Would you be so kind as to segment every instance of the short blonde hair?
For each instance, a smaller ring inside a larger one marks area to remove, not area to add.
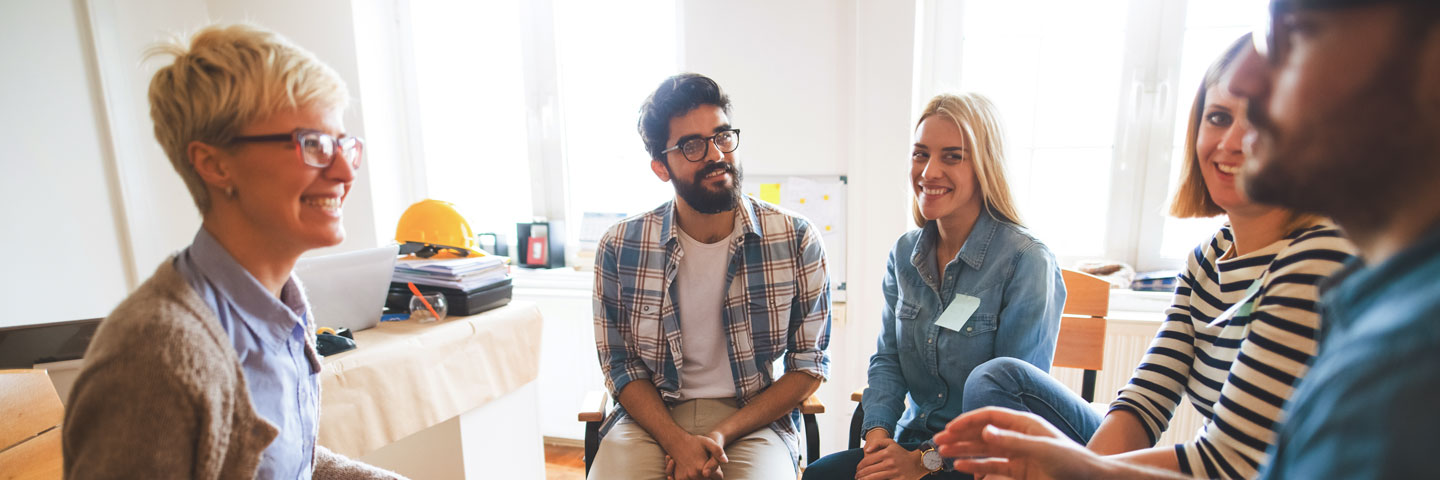
[[[929,117],[941,117],[953,122],[965,138],[967,144],[973,151],[970,156],[980,189],[984,213],[1017,225],[1021,225],[1021,219],[1010,191],[1005,168],[1004,137],[997,109],[989,99],[975,92],[960,95],[946,94],[937,95],[927,103],[915,125],[916,130]],[[912,218],[917,226],[923,227],[926,223],[915,199],[912,195]]]
[[[1214,201],[1209,192],[1199,165],[1200,161],[1196,144],[1201,124],[1208,90],[1218,84],[1224,72],[1233,62],[1242,48],[1251,41],[1251,34],[1247,33],[1236,40],[1208,68],[1196,94],[1190,110],[1184,145],[1185,159],[1182,165],[1179,186],[1169,208],[1170,215],[1179,218],[1195,218],[1212,217],[1225,214],[1225,210]]]
[[[193,140],[224,147],[246,126],[282,111],[313,107],[344,108],[348,103],[348,90],[339,75],[309,52],[275,33],[255,25],[210,25],[190,35],[188,47],[181,36],[151,47],[146,58],[163,55],[174,56],[174,61],[154,74],[148,91],[155,135],[176,171],[182,178],[202,214],[208,211],[211,202],[205,185],[188,158],[188,146]]]

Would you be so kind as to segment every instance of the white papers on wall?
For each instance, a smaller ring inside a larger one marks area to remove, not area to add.
[[[843,301],[846,282],[845,242],[847,233],[846,220],[846,195],[847,180],[845,176],[824,175],[820,176],[755,176],[746,176],[742,191],[750,197],[776,205],[804,216],[820,234],[825,246],[832,290],[832,301]]]

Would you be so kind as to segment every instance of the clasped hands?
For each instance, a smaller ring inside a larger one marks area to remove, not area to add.
[[[703,435],[689,434],[681,437],[667,445],[662,445],[666,453],[666,480],[682,480],[723,479],[722,465],[729,461],[724,451],[725,439],[723,434],[713,431]]]

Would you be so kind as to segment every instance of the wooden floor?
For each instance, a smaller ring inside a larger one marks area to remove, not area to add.
[[[544,448],[546,475],[547,480],[583,480],[585,477],[583,457],[583,448],[546,444]]]

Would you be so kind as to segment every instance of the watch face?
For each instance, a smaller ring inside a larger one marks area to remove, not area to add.
[[[936,471],[941,469],[943,465],[943,461],[938,451],[931,449],[932,450],[927,450],[922,453],[922,462],[925,468],[932,471]]]

